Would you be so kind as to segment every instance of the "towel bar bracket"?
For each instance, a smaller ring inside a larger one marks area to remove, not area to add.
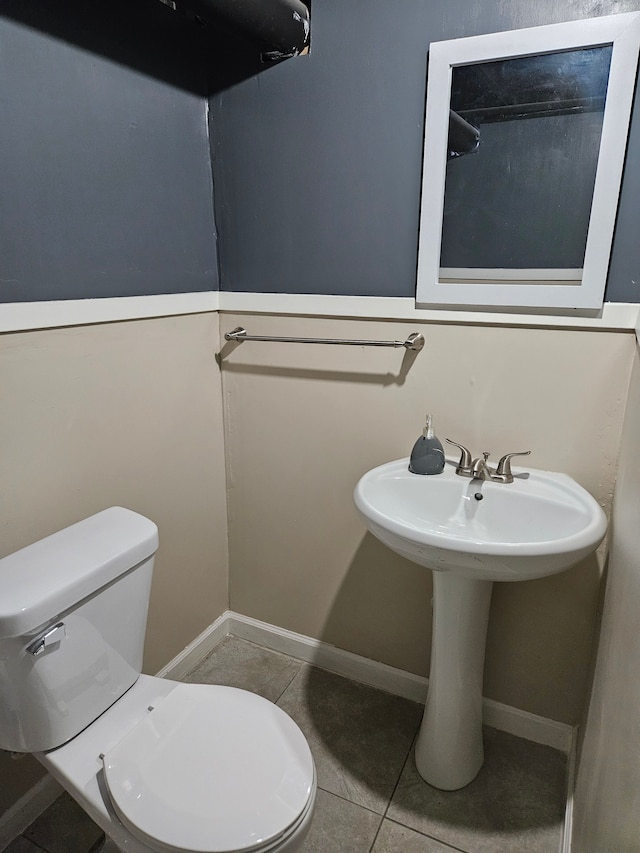
[[[224,334],[225,340],[238,342],[245,341],[263,341],[293,343],[365,346],[390,347],[403,347],[408,350],[418,352],[423,349],[425,342],[424,336],[419,333],[411,333],[405,341],[356,340],[351,339],[308,338],[273,336],[260,336],[248,335],[244,327],[238,327]]]

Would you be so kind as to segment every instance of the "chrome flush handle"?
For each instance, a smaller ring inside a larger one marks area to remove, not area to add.
[[[29,645],[26,650],[30,655],[37,656],[44,652],[46,648],[56,643],[59,643],[66,634],[64,622],[59,622],[48,629]]]

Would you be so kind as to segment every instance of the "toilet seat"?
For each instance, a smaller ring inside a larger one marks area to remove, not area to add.
[[[180,684],[103,756],[104,775],[108,792],[117,815],[132,834],[155,849],[187,851],[191,853],[261,853],[275,849],[297,829],[307,815],[315,792],[315,770],[309,747],[300,729],[287,714],[266,699],[236,688],[194,684]]]

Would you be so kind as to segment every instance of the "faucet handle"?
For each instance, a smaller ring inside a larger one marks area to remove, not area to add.
[[[469,477],[473,477],[473,464],[471,452],[464,446],[447,438],[445,440],[449,443],[459,448],[461,452],[460,459],[456,469],[456,474]]]
[[[496,469],[493,475],[493,479],[498,479],[504,483],[512,483],[514,478],[511,469],[511,458],[515,456],[521,456],[530,455],[532,451],[524,451],[505,454],[499,461]]]

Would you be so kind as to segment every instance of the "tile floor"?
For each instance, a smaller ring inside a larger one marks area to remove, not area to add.
[[[476,780],[458,792],[442,792],[427,785],[417,774],[411,750],[423,709],[415,703],[363,685],[229,635],[184,680],[224,684],[248,689],[278,704],[293,717],[307,737],[315,759],[319,786],[316,814],[303,853],[495,853],[557,853],[561,843],[565,795],[565,756],[557,751],[490,728],[485,729],[486,762]],[[5,850],[11,853],[94,853],[100,846],[102,834],[65,793]]]

